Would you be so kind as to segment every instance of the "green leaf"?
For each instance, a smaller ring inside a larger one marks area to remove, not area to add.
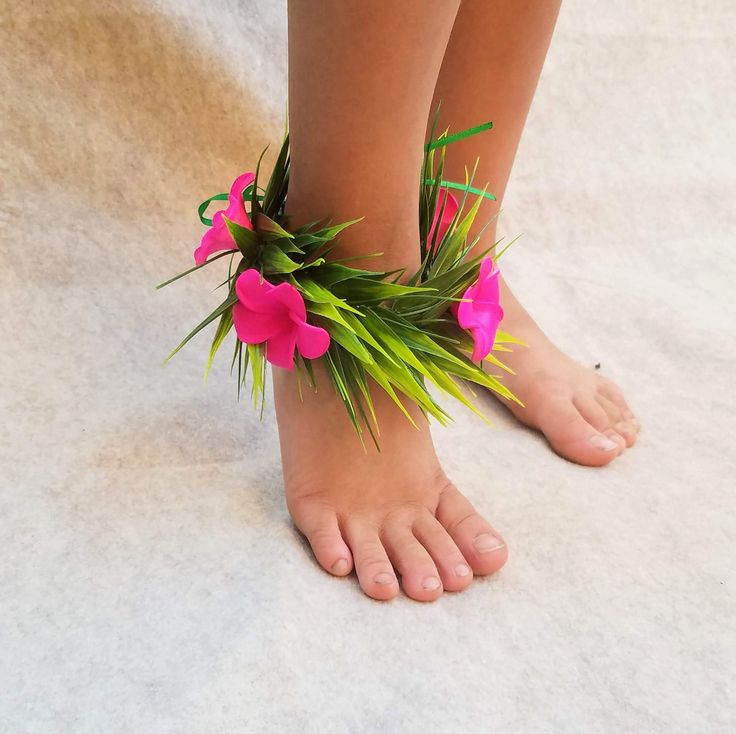
[[[316,268],[320,268],[325,262],[324,258],[320,258],[301,264],[302,269]]]
[[[344,315],[344,319],[349,327],[354,331],[359,338],[363,340],[366,344],[382,353],[388,360],[395,361],[390,353],[386,351],[382,345],[375,339],[368,329],[363,325],[363,321],[352,313],[346,312]]]
[[[350,388],[345,375],[342,369],[338,353],[334,346],[324,355],[324,360],[329,374],[334,386],[346,409],[350,420],[364,448],[361,425],[358,421],[352,398],[353,392]]]
[[[426,360],[425,365],[433,384],[445,393],[459,401],[487,423],[490,423],[485,416],[462,391],[452,377],[451,377],[430,360]]]
[[[349,327],[343,326],[339,321],[332,321],[326,326],[331,338],[346,350],[352,354],[365,364],[370,364],[374,362],[373,358],[361,341]]]
[[[332,262],[327,262],[312,276],[320,283],[328,288],[338,283],[357,277],[379,279],[384,275],[384,273],[353,268]]]
[[[289,278],[289,281],[302,292],[306,299],[316,303],[329,303],[338,308],[353,312],[360,315],[360,311],[347,303],[332,292],[315,282],[312,278],[305,276],[300,272],[298,280],[292,274]]]
[[[290,259],[276,244],[268,244],[263,250],[261,257],[261,261],[265,272],[277,274],[287,274],[299,269],[302,265]]]
[[[218,259],[233,254],[233,251],[225,251],[211,257],[203,263],[195,266],[157,285],[156,284],[156,289],[160,289],[199,269],[203,268]]]
[[[363,401],[367,407],[374,426],[376,430],[376,433],[380,434],[380,427],[376,415],[373,401],[367,379],[365,370],[362,364],[355,360],[353,356],[343,351],[340,356],[343,366],[344,372],[349,378],[351,382],[350,388],[354,384],[362,397]],[[376,447],[380,452],[380,447],[365,413],[361,409],[361,415],[365,424],[368,429]],[[355,401],[359,408],[361,407],[360,397],[356,397]]]
[[[263,210],[270,216],[275,216],[282,203],[285,192],[285,181],[288,180],[289,164],[289,135],[287,130],[284,135],[280,150],[264,193],[263,202]]]
[[[412,400],[425,412],[435,417],[441,424],[445,424],[449,419],[449,415],[434,400],[421,380],[403,362],[391,362],[387,360],[380,354],[376,354],[375,357],[377,365],[385,376],[394,386]],[[366,371],[370,373],[373,378],[377,379],[371,365],[366,365]]]
[[[348,221],[335,225],[330,226],[314,233],[314,236],[323,240],[331,240],[336,238],[342,231],[351,226],[361,221],[366,217],[360,217],[360,218]]]
[[[164,362],[164,365],[193,338],[196,334],[229,309],[237,302],[237,297],[233,293],[207,317],[194,328],[182,341],[167,357]]]
[[[248,356],[251,369],[252,381],[252,396],[255,409],[258,407],[259,397],[263,405],[263,396],[265,388],[265,362],[262,345],[254,345],[248,344],[247,347]]]
[[[366,364],[364,369],[390,398],[415,428],[419,428],[404,404],[396,393],[384,370],[376,364]]]
[[[229,309],[222,314],[219,324],[213,339],[205,371],[204,380],[206,381],[217,351],[233,326],[232,309]]]
[[[258,213],[254,218],[253,224],[256,231],[260,234],[267,238],[274,238],[293,239],[294,236],[269,217],[262,213]]]
[[[260,244],[260,239],[256,233],[229,219],[223,215],[223,219],[238,248],[244,257],[248,262],[252,262],[256,258]]]
[[[294,254],[305,255],[304,251],[297,246],[292,239],[285,239],[277,239],[271,240],[271,243],[277,245],[284,253],[289,254]]]
[[[422,364],[415,356],[411,350],[395,333],[388,324],[375,314],[367,309],[364,321],[366,328],[376,340],[380,342],[388,352],[418,370],[422,370]]]
[[[495,342],[501,344],[510,343],[528,347],[527,343],[519,339],[504,331],[499,329],[496,335]]]
[[[263,150],[260,155],[257,162],[254,179],[252,185],[253,189],[251,199],[250,215],[253,217],[261,211],[261,206],[257,196],[258,186],[258,179],[259,177],[261,164],[266,152],[270,146],[268,144]]]
[[[398,298],[409,295],[415,295],[421,293],[429,293],[434,292],[432,288],[413,286],[408,286],[382,281],[376,281],[368,278],[358,277],[350,280],[349,284],[345,281],[335,284],[334,293],[340,297],[353,303],[379,302]]]
[[[351,328],[341,312],[332,303],[318,303],[310,301],[306,307],[308,312],[339,323],[348,328]],[[348,315],[346,311],[346,316]]]

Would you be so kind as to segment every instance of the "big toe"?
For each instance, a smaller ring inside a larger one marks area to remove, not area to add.
[[[457,545],[442,525],[430,511],[426,510],[421,513],[415,521],[413,530],[416,538],[427,550],[435,564],[440,575],[443,587],[447,591],[460,591],[467,587],[473,580],[473,572]]]
[[[556,453],[567,459],[579,464],[590,466],[604,466],[622,453],[626,445],[625,439],[610,426],[608,418],[599,404],[592,400],[587,404],[576,405],[572,399],[562,398],[539,407],[538,416],[539,427]]]
[[[483,517],[478,514],[470,501],[450,484],[442,493],[437,510],[436,517],[449,534],[476,575],[488,575],[494,573],[504,565],[508,557],[508,550],[502,538]]]

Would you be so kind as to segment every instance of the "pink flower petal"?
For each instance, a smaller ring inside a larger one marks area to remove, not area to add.
[[[479,361],[486,358],[492,350],[499,325],[504,315],[500,302],[500,286],[499,281],[500,273],[489,256],[481,261],[478,281],[464,291],[462,303],[452,305],[451,310],[455,315],[461,328],[469,330],[474,339],[473,361]]]
[[[441,187],[438,193],[438,198],[433,220],[428,237],[428,242],[431,246],[435,230],[439,224],[439,229],[437,234],[436,247],[441,242],[459,208],[459,204],[455,196],[446,187]],[[438,223],[441,211],[443,216]],[[443,202],[445,207],[442,213]]]
[[[464,299],[462,302],[453,304],[453,311],[461,328],[468,330],[474,325],[472,297],[472,292],[469,287],[465,292],[462,297]]]
[[[259,344],[269,339],[283,330],[284,321],[280,314],[259,313],[251,310],[239,301],[233,307],[233,322],[238,338],[246,344]]]
[[[274,286],[266,280],[262,278],[258,270],[251,268],[241,273],[236,282],[236,294],[241,302],[250,309],[254,311],[269,311],[273,310],[266,299],[267,294],[274,290]]]
[[[253,229],[244,205],[242,193],[255,179],[255,174],[250,172],[239,175],[233,183],[228,198],[228,207],[223,210],[219,210],[212,216],[212,225],[203,235],[200,245],[194,252],[195,264],[200,265],[204,263],[210,255],[218,251],[235,250],[237,247],[223,219],[222,215],[248,229]]]
[[[204,263],[210,255],[218,251],[233,250],[238,249],[222,219],[222,211],[214,213],[213,222],[213,226],[208,229],[204,234],[201,240],[200,246],[195,250],[194,254],[195,264],[200,265]]]
[[[242,198],[242,192],[251,184],[255,181],[255,172],[247,172],[240,175],[234,180],[229,193],[230,196],[238,196]]]
[[[297,289],[289,283],[281,283],[270,292],[269,297],[270,302],[277,302],[286,310],[298,321],[304,321],[306,318],[306,309],[303,297]]]
[[[472,355],[472,360],[475,362],[481,362],[491,352],[493,345],[493,337],[492,339],[484,329],[472,329],[471,331],[474,341],[474,349]]]
[[[276,366],[289,370],[293,370],[294,354],[296,343],[296,328],[291,328],[268,339],[266,343],[266,359]]]
[[[266,343],[265,352],[267,360],[277,366],[289,370],[293,369],[294,351],[298,344],[300,354],[309,359],[315,359],[323,355],[329,347],[330,337],[326,330],[306,323],[306,308],[303,297],[295,287],[288,283],[281,283],[276,286],[261,277],[259,271],[250,268],[239,275],[235,289],[239,301],[233,306],[233,321],[239,340],[249,344]]]
[[[328,332],[323,328],[308,324],[304,321],[298,324],[296,334],[296,343],[300,354],[307,359],[316,359],[322,356],[328,350],[330,343],[330,337]]]

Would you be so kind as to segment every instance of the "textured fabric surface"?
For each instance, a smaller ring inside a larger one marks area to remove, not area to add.
[[[9,2],[2,11],[2,178],[0,298],[0,730],[14,734],[285,732],[734,732],[733,680],[736,671],[734,515],[735,207],[734,6],[731,0],[567,1],[520,152],[502,220],[505,234],[526,233],[505,261],[506,272],[524,301],[559,345],[621,383],[645,427],[638,446],[603,471],[576,467],[552,455],[541,438],[513,423],[487,398],[495,431],[460,410],[455,426],[434,432],[447,472],[508,539],[512,557],[500,575],[428,606],[400,598],[384,605],[364,598],[353,578],[338,581],[321,572],[291,525],[282,496],[275,424],[270,404],[260,425],[246,401],[238,406],[224,358],[202,386],[206,339],[199,339],[162,370],[161,357],[216,300],[205,273],[158,293],[152,285],[187,266],[201,234],[195,207],[205,196],[220,191],[281,133],[286,91],[286,19],[284,2],[161,0],[69,0],[63,3]]]

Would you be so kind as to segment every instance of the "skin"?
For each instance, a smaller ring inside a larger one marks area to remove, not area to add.
[[[481,187],[487,183],[497,199],[496,203],[484,200],[470,237],[499,212],[521,136],[560,8],[560,0],[463,0],[450,38],[435,89],[432,110],[441,101],[437,130],[460,130],[492,118],[494,130],[454,144],[448,151],[445,175],[449,180],[464,181],[464,165],[471,165],[479,158],[475,182]],[[506,281],[501,282],[501,299],[505,312],[503,328],[530,346],[504,355],[504,360],[517,374],[505,377],[504,382],[527,407],[501,400],[522,423],[542,432],[556,453],[576,463],[592,466],[606,465],[635,443],[640,426],[617,385],[575,361],[553,345],[511,291]],[[483,235],[478,247],[484,249],[496,241],[495,218]]]
[[[382,253],[382,257],[355,261],[359,268],[415,270],[419,260],[418,178],[427,123],[437,95],[443,97],[444,115],[452,108],[451,87],[461,109],[487,81],[470,75],[464,43],[493,47],[492,36],[504,37],[504,24],[520,23],[508,10],[493,27],[477,28],[488,8],[511,5],[450,0],[362,1],[358,0],[289,0],[289,99],[292,169],[287,207],[293,226],[325,217],[337,222],[364,216],[364,220],[342,233],[334,258]],[[355,571],[362,590],[373,599],[388,600],[401,591],[419,601],[434,601],[445,591],[462,591],[476,575],[494,574],[506,561],[508,550],[500,535],[449,480],[439,464],[426,420],[410,402],[406,403],[419,428],[413,427],[379,388],[371,389],[380,427],[381,452],[361,446],[328,379],[317,362],[317,394],[299,385],[295,374],[274,367],[274,391],[288,508],[297,527],[308,539],[318,562],[329,572],[341,577]],[[526,48],[529,55],[516,61],[537,65],[521,82],[511,73],[501,84],[525,87],[515,100],[504,142],[481,177],[505,184],[556,16],[543,2],[538,19],[529,2],[524,12],[537,20]],[[548,401],[547,380],[555,380],[558,404],[565,403],[574,370],[561,359],[551,362],[552,376],[542,379],[538,362],[516,363],[520,376],[514,388],[529,401]],[[553,353],[533,321],[507,293],[507,329],[534,344],[526,356]],[[453,130],[487,119],[497,100],[486,96],[453,122]],[[549,438],[559,433],[554,420],[530,408],[520,418],[544,432],[562,454],[566,441]],[[598,448],[590,463],[605,463],[610,453]],[[460,160],[476,158],[477,147],[464,157],[458,150]]]

